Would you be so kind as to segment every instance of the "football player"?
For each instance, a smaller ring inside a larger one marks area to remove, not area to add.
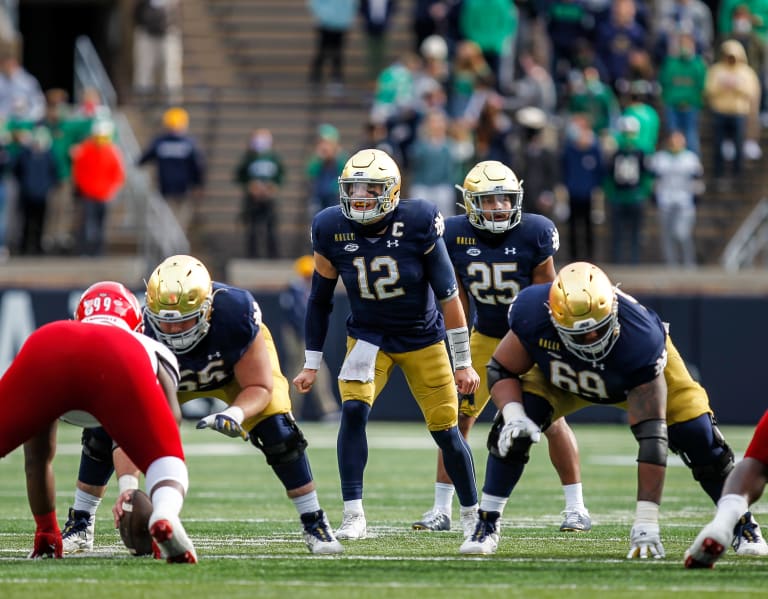
[[[723,484],[734,463],[734,455],[716,426],[705,390],[692,379],[658,315],[612,285],[607,276],[595,265],[580,261],[561,268],[553,283],[529,286],[517,295],[508,314],[509,331],[498,345],[487,368],[488,384],[495,405],[499,411],[489,434],[486,474],[475,531],[460,547],[461,554],[494,554],[499,540],[498,519],[527,462],[531,444],[537,442],[549,423],[589,405],[611,405],[626,410],[631,429],[638,442],[638,483],[636,517],[630,532],[630,548],[626,558],[664,557],[658,521],[668,448],[679,454],[707,494],[716,502],[722,493]],[[766,554],[768,550],[757,525],[750,516],[736,536],[734,546],[741,554]]]
[[[400,367],[425,418],[430,433],[442,451],[446,469],[456,487],[466,532],[470,534],[475,517],[477,496],[470,448],[459,431],[456,392],[469,393],[476,391],[480,379],[471,365],[467,324],[457,288],[454,272],[443,241],[444,219],[434,205],[422,200],[399,201],[401,180],[398,166],[384,151],[365,148],[349,158],[339,178],[340,206],[327,208],[316,215],[311,226],[315,269],[305,325],[306,357],[304,368],[293,381],[300,392],[310,391],[320,364],[337,280],[341,276],[352,308],[347,323],[347,353],[339,375],[342,411],[337,450],[344,510],[342,522],[336,533],[340,539],[362,539],[368,534],[363,505],[363,479],[368,453],[366,426],[371,408],[396,365]],[[453,368],[443,340],[447,336],[453,357]],[[437,307],[435,298],[441,303],[442,313]]]
[[[522,212],[523,188],[514,172],[499,161],[484,161],[475,165],[466,175],[463,187],[457,186],[462,194],[466,214],[447,218],[444,236],[449,255],[456,271],[460,296],[465,311],[468,315],[470,297],[475,309],[470,341],[470,348],[473,364],[486,365],[507,329],[506,316],[510,303],[521,289],[531,284],[550,282],[555,279],[554,254],[559,248],[559,235],[554,223],[544,216]],[[561,479],[566,501],[561,531],[590,531],[591,520],[583,499],[577,444],[573,432],[562,417],[546,429],[551,459]],[[412,525],[416,530],[450,530],[454,489],[438,451],[434,506]],[[484,367],[478,371],[481,385],[476,394],[460,397],[459,428],[465,439],[490,399]]]
[[[155,338],[172,351],[179,361],[181,376],[178,393],[180,404],[199,397],[216,397],[229,405],[224,411],[206,416],[198,422],[197,429],[211,428],[227,436],[247,440],[264,453],[267,461],[285,488],[300,517],[304,539],[309,550],[316,554],[338,554],[344,550],[336,538],[320,505],[306,452],[307,441],[292,416],[287,381],[281,372],[274,343],[270,331],[262,321],[261,309],[249,291],[212,281],[205,266],[193,256],[179,255],[168,258],[155,268],[147,283],[145,312],[146,334]],[[115,508],[117,518],[120,510],[118,502]]]
[[[59,417],[83,426],[103,426],[122,452],[146,476],[146,487],[153,506],[148,528],[160,551],[169,563],[197,563],[196,552],[179,519],[188,485],[188,475],[176,419],[180,414],[175,391],[179,376],[177,360],[165,347],[139,333],[142,324],[141,309],[135,296],[122,285],[115,282],[100,282],[84,292],[78,304],[74,321],[59,321],[42,326],[29,337],[0,381],[0,406],[7,417],[0,420],[0,458],[23,443],[28,499],[36,524],[34,545],[29,558],[62,557],[62,539],[55,512],[55,494],[52,461],[55,454],[57,423]]]
[[[747,526],[752,517],[748,510],[749,506],[760,499],[768,482],[768,411],[759,422],[742,460],[733,469],[726,479],[721,497],[717,503],[717,511],[713,520],[704,527],[686,553],[684,563],[686,568],[712,568],[734,537],[734,532]]]

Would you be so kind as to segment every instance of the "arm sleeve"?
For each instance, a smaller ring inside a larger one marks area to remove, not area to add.
[[[315,272],[313,276],[312,287],[308,301],[305,322],[305,345],[307,350],[321,352],[327,335],[330,314],[333,307],[333,293],[338,279],[328,279]]]

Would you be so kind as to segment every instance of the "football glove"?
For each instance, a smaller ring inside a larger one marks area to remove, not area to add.
[[[196,428],[199,429],[211,428],[229,437],[239,437],[246,441],[249,439],[249,433],[242,428],[242,423],[244,416],[242,409],[238,407],[232,406],[219,413],[212,414],[205,417],[198,421]]]
[[[28,555],[28,559],[62,558],[63,554],[63,544],[62,537],[60,532],[47,532],[36,531],[34,541],[34,546],[32,550]]]
[[[665,557],[665,552],[660,537],[660,531],[658,523],[653,524],[649,523],[635,523],[631,529],[630,538],[630,549],[627,555],[627,559],[632,559],[636,558],[645,559],[652,557],[657,560]]]
[[[499,439],[497,444],[499,452],[502,457],[506,457],[515,439],[526,437],[530,438],[531,442],[536,443],[540,441],[541,432],[538,426],[526,415],[522,404],[515,402],[511,402],[502,408],[502,413],[505,423],[499,434]]]

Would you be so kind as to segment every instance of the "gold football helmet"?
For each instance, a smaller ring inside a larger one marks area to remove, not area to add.
[[[181,354],[189,351],[197,345],[207,333],[210,327],[213,299],[212,280],[205,266],[196,258],[185,255],[178,255],[167,258],[155,269],[147,282],[145,315],[158,340],[167,346],[175,353]],[[194,325],[189,328],[173,326],[194,321]],[[164,331],[161,325],[171,325],[171,330],[166,326]]]
[[[354,154],[346,163],[339,178],[340,198],[341,210],[345,217],[362,225],[373,224],[395,209],[399,201],[401,182],[400,170],[394,160],[383,151],[376,149],[365,149]]]
[[[620,330],[618,319],[618,300],[615,288],[602,270],[588,262],[576,262],[561,268],[551,286],[549,296],[549,311],[551,320],[566,348],[583,360],[591,362],[602,360],[610,351],[618,339]]]
[[[522,183],[511,169],[499,161],[483,161],[476,164],[465,177],[463,188],[457,184],[456,188],[462,193],[466,213],[470,222],[474,227],[486,230],[492,233],[502,233],[511,229],[518,225],[522,217],[522,204],[523,194]],[[501,201],[508,200],[511,208],[483,207],[483,198],[488,199],[491,195],[496,201],[494,205],[498,206]]]

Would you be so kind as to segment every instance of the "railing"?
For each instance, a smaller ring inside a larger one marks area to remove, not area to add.
[[[757,259],[762,256],[764,262],[768,245],[768,199],[762,198],[739,228],[727,245],[720,260],[724,269],[728,271],[737,271],[745,267],[754,266]]]
[[[189,253],[190,245],[186,235],[168,205],[150,183],[148,176],[135,165],[142,151],[128,120],[117,105],[117,94],[90,39],[85,36],[79,36],[75,43],[74,86],[78,97],[85,88],[95,88],[109,109],[116,128],[116,142],[123,154],[126,164],[126,183],[116,201],[126,202],[125,218],[120,226],[135,233],[141,253],[150,268],[167,256],[180,253]]]

